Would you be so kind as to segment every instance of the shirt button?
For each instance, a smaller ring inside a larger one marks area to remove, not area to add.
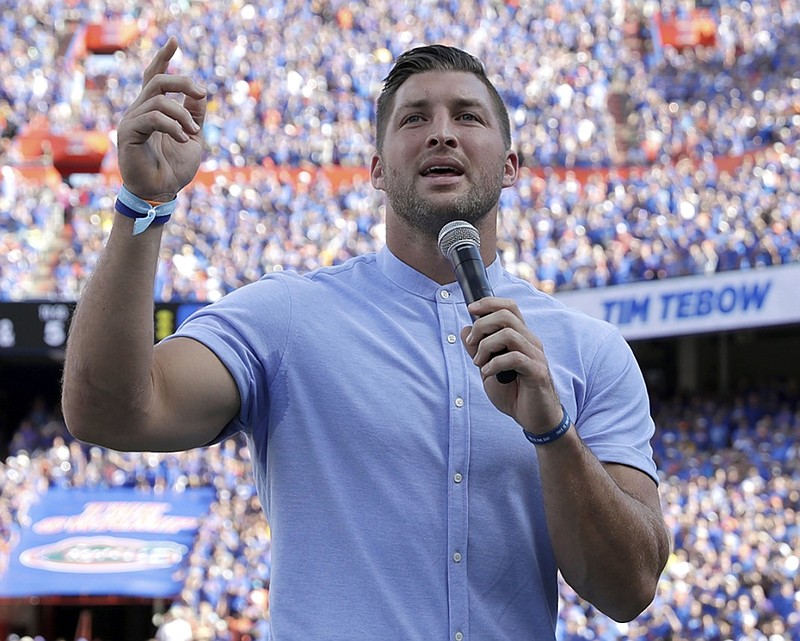
[[[443,299],[448,299],[450,296],[450,292],[446,290],[441,290],[440,293],[440,297]]]
[[[457,473],[454,474],[453,479],[456,484],[457,482],[457,484],[462,482],[463,478],[462,474],[457,472]]]
[[[464,403],[464,400],[460,397],[459,397],[455,399],[455,406],[459,408],[463,407]]]
[[[456,336],[453,334],[449,334],[447,337],[447,339],[448,343],[453,344],[457,341]]]
[[[453,561],[456,563],[460,563],[462,559],[462,557],[461,553],[457,552],[456,551],[453,555]]]
[[[464,636],[462,632],[458,631],[460,632],[456,632],[454,636],[455,641],[462,641]]]

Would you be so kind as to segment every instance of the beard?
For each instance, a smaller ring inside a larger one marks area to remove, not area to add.
[[[414,181],[417,175],[404,176],[385,166],[384,170],[384,190],[393,212],[409,226],[424,238],[436,241],[441,229],[446,223],[456,220],[463,220],[477,227],[479,223],[498,203],[502,188],[504,165],[495,172],[486,169],[479,174],[477,183],[472,186],[469,191],[455,196],[446,204],[437,204],[422,196],[415,187]]]

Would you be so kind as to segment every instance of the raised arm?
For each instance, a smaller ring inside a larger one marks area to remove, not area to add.
[[[62,392],[62,406],[68,429],[79,439],[119,450],[161,451],[186,449],[210,442],[239,410],[238,391],[229,372],[209,349],[190,339],[175,339],[154,347],[153,287],[163,226],[155,223],[134,235],[134,219],[116,212],[112,230],[105,249],[83,293],[71,323],[67,346]],[[118,131],[119,166],[125,188],[136,198],[153,203],[171,202],[196,174],[202,157],[203,143],[201,131],[206,109],[206,92],[189,77],[167,74],[168,64],[178,47],[176,39],[170,37],[144,72],[142,90],[120,123]],[[173,99],[167,93],[183,95],[183,104]]]

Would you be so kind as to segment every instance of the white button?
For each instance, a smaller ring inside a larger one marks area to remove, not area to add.
[[[447,339],[448,343],[453,344],[455,343],[457,339],[455,335],[453,334],[449,334],[447,337]]]
[[[455,399],[455,403],[456,407],[460,408],[463,407],[464,403],[464,400],[460,397],[459,397]]]
[[[457,563],[460,563],[462,559],[462,557],[461,553],[457,552],[456,551],[453,555],[453,561]]]
[[[444,299],[448,299],[450,295],[450,292],[446,290],[441,290],[440,293],[441,298]]]
[[[462,482],[463,478],[462,474],[457,472],[457,473],[454,474],[453,479],[456,484],[457,482],[457,484]]]
[[[462,641],[464,636],[462,632],[458,631],[460,632],[456,632],[454,636],[455,640],[456,641]]]

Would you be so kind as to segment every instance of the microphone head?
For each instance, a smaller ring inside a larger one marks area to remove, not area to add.
[[[439,233],[438,240],[438,246],[440,251],[446,258],[450,259],[450,252],[456,247],[465,245],[472,245],[479,249],[480,245],[480,236],[478,231],[474,226],[467,222],[462,220],[456,220],[448,223],[443,226]]]

